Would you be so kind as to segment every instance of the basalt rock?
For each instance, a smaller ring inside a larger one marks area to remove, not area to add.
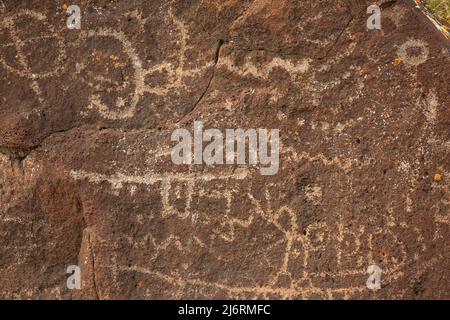
[[[54,1],[27,1],[1,0],[0,13],[0,298],[99,299],[209,298],[338,299],[364,299],[450,298],[450,67],[448,38],[433,25],[414,1],[380,1],[382,29],[367,30],[367,8],[373,1],[340,0],[332,1],[247,0],[207,1],[76,1],[81,10],[81,29],[67,29],[67,7]],[[261,175],[261,164],[174,164],[171,157],[173,131],[183,128],[192,133],[195,120],[206,129],[279,129],[279,170],[273,175]],[[367,287],[367,268],[376,264],[381,270],[381,288],[373,291]],[[81,269],[81,289],[67,288],[67,268],[73,264]]]

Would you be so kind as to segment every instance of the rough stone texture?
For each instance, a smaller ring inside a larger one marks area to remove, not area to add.
[[[450,93],[449,43],[411,1],[378,1],[382,9],[382,30],[366,30],[368,1],[211,0],[169,1],[72,1],[82,9],[82,30],[67,30],[63,1],[1,1],[0,6],[0,298],[83,298],[92,299],[139,298],[246,298],[335,299],[450,298]],[[183,127],[192,131],[193,120],[201,120],[205,128],[280,128],[281,167],[277,175],[263,177],[255,165],[175,166],[170,160],[172,130]],[[382,289],[374,292],[366,288],[366,268],[373,263],[382,268]],[[66,267],[77,263],[82,269],[82,290],[66,289]],[[434,174],[441,173],[442,181],[435,181]]]

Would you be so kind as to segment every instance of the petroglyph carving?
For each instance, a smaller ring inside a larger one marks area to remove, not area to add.
[[[81,80],[95,91],[89,95],[89,103],[85,110],[97,112],[105,119],[118,120],[133,117],[135,113],[142,96],[146,93],[162,97],[172,94],[177,94],[180,88],[186,87],[185,82],[188,77],[199,76],[215,65],[213,60],[199,67],[186,67],[186,52],[191,48],[188,44],[189,38],[189,30],[185,23],[179,19],[169,10],[166,18],[167,22],[174,25],[180,37],[180,48],[178,53],[176,65],[165,61],[147,68],[143,67],[142,61],[135,49],[133,44],[123,32],[105,28],[97,30],[81,30],[76,45],[80,46],[84,42],[103,38],[118,42],[120,49],[126,57],[125,65],[131,65],[132,73],[129,78],[119,83],[115,82],[106,71],[94,74],[89,69],[88,57],[83,58],[84,62],[77,63],[77,75],[76,80]],[[8,29],[11,35],[12,41],[2,46],[14,46],[18,52],[17,58],[21,68],[13,67],[0,57],[1,64],[9,71],[32,80],[31,85],[42,103],[44,99],[37,80],[59,75],[66,69],[62,61],[66,54],[71,54],[72,49],[66,53],[62,37],[55,32],[52,26],[48,25],[46,16],[36,11],[24,10],[5,18],[0,27]],[[304,59],[298,62],[278,57],[273,58],[265,64],[257,64],[251,61],[248,55],[243,65],[236,66],[229,56],[225,56],[218,61],[218,67],[222,67],[242,77],[253,77],[267,80],[272,71],[279,68],[289,73],[294,78],[309,71],[310,59]],[[52,71],[33,73],[22,51],[24,44],[33,42],[33,46],[39,46],[39,41],[48,38],[54,38],[57,42],[56,48],[58,56]],[[49,30],[48,34],[28,39],[21,40],[14,25],[14,20],[23,16],[28,16],[37,21],[44,23]],[[150,86],[145,83],[146,76],[165,71],[167,78],[166,84],[158,86]],[[102,97],[101,90],[110,95],[113,91],[117,96],[113,104],[107,102]],[[140,17],[134,12],[134,17]],[[83,110],[82,115],[88,114]]]
[[[121,97],[116,98],[115,108],[108,106],[103,102],[98,94],[94,94],[90,96],[90,104],[86,107],[89,109],[96,109],[104,118],[113,120],[127,118],[131,117],[135,114],[137,105],[141,96],[146,90],[144,83],[145,74],[142,67],[142,63],[135,51],[132,45],[125,35],[121,32],[105,29],[101,29],[103,30],[82,32],[80,36],[81,40],[85,40],[91,38],[109,37],[120,42],[122,48],[132,65],[133,75],[131,84],[126,81],[121,85],[114,84],[111,86],[113,90],[121,92],[127,86],[132,85],[134,88],[131,99],[125,99]],[[97,85],[101,86],[110,81],[107,77],[96,74],[97,75],[91,75],[93,82],[87,81],[89,86],[94,87]],[[79,72],[83,71],[85,67],[80,67]]]
[[[410,39],[406,41],[406,42],[399,46],[399,48],[397,52],[398,56],[407,66],[411,67],[415,67],[423,63],[428,59],[429,51],[427,45],[424,41],[415,39]],[[420,52],[413,52],[418,51]]]
[[[88,68],[87,63],[77,63],[77,74],[82,73],[82,77],[78,79],[84,82],[92,88],[98,90],[108,87],[107,92],[115,91],[122,94],[128,88],[132,88],[131,98],[120,96],[116,98],[114,105],[109,105],[103,101],[100,95],[96,93],[91,94],[87,109],[97,111],[103,118],[115,120],[129,118],[134,116],[138,104],[143,93],[150,93],[159,96],[164,96],[171,92],[176,94],[175,88],[184,87],[184,78],[188,76],[199,75],[213,65],[213,61],[197,68],[185,69],[185,53],[190,48],[187,44],[188,38],[188,29],[184,23],[169,12],[168,17],[176,27],[181,37],[181,47],[178,57],[178,63],[177,67],[170,63],[164,62],[145,69],[140,58],[133,45],[123,32],[105,28],[98,30],[82,30],[79,36],[78,45],[90,39],[110,38],[114,41],[118,41],[122,50],[132,67],[133,73],[130,80],[125,81],[121,84],[116,83],[106,74],[93,74]],[[11,41],[1,46],[14,48],[17,52],[16,56],[19,67],[13,66],[0,55],[0,61],[3,67],[13,73],[32,80],[31,86],[42,103],[44,99],[37,80],[59,75],[65,68],[63,61],[66,54],[62,37],[57,34],[52,26],[48,24],[46,16],[41,13],[29,10],[23,10],[15,14],[6,17],[0,25],[0,29],[6,29],[9,33]],[[40,46],[43,39],[56,39],[58,56],[53,69],[45,72],[33,72],[23,51],[24,46],[28,45],[27,49],[32,51],[34,46]],[[21,40],[14,22],[15,20],[25,16],[45,25],[48,30],[47,34]],[[153,87],[145,84],[146,75],[162,71],[168,72],[168,79],[166,85]],[[68,55],[73,51],[69,50]]]
[[[397,234],[396,228],[401,228],[417,234],[420,241],[421,231],[417,228],[413,230],[405,223],[399,221],[387,212],[387,227],[369,231],[363,225],[350,229],[346,228],[344,219],[339,215],[337,219],[315,222],[307,226],[303,234],[299,229],[298,217],[302,214],[288,204],[283,205],[275,204],[276,198],[272,192],[278,188],[277,184],[267,184],[263,195],[254,194],[250,186],[244,187],[236,182],[251,179],[257,172],[242,167],[228,174],[166,172],[157,174],[149,172],[143,175],[135,176],[118,173],[110,175],[74,170],[70,173],[73,179],[94,184],[109,183],[113,192],[130,185],[156,187],[161,197],[161,217],[175,216],[183,221],[189,220],[194,224],[202,224],[206,228],[211,223],[209,213],[198,209],[196,204],[207,198],[225,202],[226,206],[219,219],[219,228],[212,231],[209,238],[195,240],[205,249],[214,250],[212,246],[215,236],[232,245],[243,246],[237,235],[238,230],[250,228],[259,221],[265,221],[281,236],[273,245],[266,248],[267,254],[280,245],[284,248],[276,271],[272,273],[266,285],[262,287],[241,287],[219,282],[209,282],[199,278],[180,278],[174,273],[164,273],[151,270],[144,265],[114,266],[122,271],[142,273],[166,281],[172,285],[181,287],[189,283],[204,289],[219,288],[231,294],[238,292],[252,292],[256,295],[261,294],[276,293],[285,297],[300,296],[309,297],[312,293],[332,297],[337,294],[343,294],[347,297],[367,289],[365,283],[367,265],[374,263],[375,239],[382,238],[399,244],[396,254],[391,257],[383,271],[383,281],[389,282],[402,276],[402,269],[407,260],[416,260],[419,256],[409,257]],[[161,241],[156,240],[151,234],[147,234],[140,242],[128,237],[128,242],[132,247],[141,246],[150,241],[154,247],[152,257],[164,256],[166,250],[176,249],[185,254],[192,248],[181,239],[181,235],[173,234]],[[282,154],[294,156],[297,161],[308,161],[320,165],[333,167],[344,172],[351,166],[351,162],[345,164],[338,159],[328,160],[324,155],[312,156],[304,153],[299,155],[292,148],[288,148]],[[344,288],[329,288],[319,284],[325,277],[336,277],[361,276],[361,286]],[[316,271],[313,257],[330,252],[334,253],[333,270],[327,271]],[[245,217],[236,218],[233,209],[236,205],[236,201],[243,202],[243,197],[235,197],[243,193],[250,206]],[[314,202],[322,196],[320,187],[307,187],[307,198]],[[205,182],[213,182],[222,185],[223,189],[215,191],[208,188]],[[184,210],[180,211],[172,203],[173,199],[182,199]],[[288,286],[279,287],[279,279],[288,279]],[[293,265],[302,266],[302,273],[292,270]],[[427,247],[422,247],[419,253],[425,251]],[[182,183],[183,192],[179,191]],[[167,156],[169,152],[162,152]]]
[[[82,273],[82,290],[69,290],[71,295],[93,286],[97,298],[139,297],[202,298],[206,297],[253,298],[354,298],[375,294],[392,298],[417,297],[416,284],[438,282],[430,269],[442,267],[450,225],[447,153],[450,143],[442,140],[446,130],[443,87],[431,75],[446,56],[431,35],[398,30],[409,22],[410,10],[402,4],[388,4],[385,31],[365,33],[366,11],[328,3],[330,14],[298,4],[306,10],[299,11],[285,0],[285,7],[296,11],[285,25],[277,1],[257,1],[238,7],[239,1],[206,4],[203,0],[193,12],[183,1],[158,5],[158,17],[145,16],[145,9],[126,6],[116,30],[109,21],[93,29],[70,30],[70,38],[60,32],[67,32],[65,10],[61,10],[61,25],[57,28],[48,15],[33,10],[8,11],[0,0],[0,38],[0,72],[30,87],[40,105],[59,107],[58,101],[47,88],[61,78],[62,90],[73,85],[85,93],[60,132],[55,132],[54,119],[48,137],[21,160],[13,159],[0,151],[0,178],[17,185],[0,183],[0,240],[7,242],[0,250],[1,275],[22,274],[38,269],[53,277],[52,268],[59,263],[58,249],[75,261],[64,261],[64,265],[79,265]],[[280,127],[280,166],[276,176],[262,176],[256,163],[223,166],[172,164],[168,129],[188,127],[192,119],[215,127],[252,127],[253,121],[266,128]],[[41,283],[32,283],[20,294],[9,287],[1,297],[67,297],[65,283],[41,290]],[[382,289],[371,293],[366,286],[367,266],[378,265],[382,268]],[[29,51],[40,49],[45,40],[53,58],[46,63],[33,63]],[[195,34],[212,24],[208,14],[223,17],[229,25],[213,27],[206,38]],[[348,22],[347,27],[329,33],[334,11]],[[156,26],[150,42],[141,42],[136,35]],[[95,14],[106,15],[122,6],[106,8],[93,7]],[[161,40],[161,49],[153,55],[152,48],[141,44]],[[253,41],[254,32],[272,35]],[[83,28],[92,24],[91,17],[84,15]],[[0,101],[12,104],[17,100],[0,97]],[[23,20],[34,27],[23,31]],[[286,33],[277,38],[279,29],[286,27]],[[391,42],[378,46],[381,37]],[[32,265],[39,257],[42,266]],[[186,102],[184,112],[177,108]],[[87,118],[77,120],[78,112]]]
[[[234,73],[242,77],[250,76],[267,80],[271,72],[276,68],[280,68],[288,72],[294,79],[297,75],[305,73],[309,70],[310,59],[305,59],[297,63],[292,62],[292,61],[276,57],[266,64],[262,65],[258,65],[251,61],[249,56],[247,56],[246,60],[242,66],[236,66],[234,62],[228,57],[224,57],[219,63],[219,67],[222,66]]]
[[[36,94],[42,104],[43,100],[44,102],[38,80],[45,79],[56,75],[61,72],[63,68],[63,64],[62,60],[65,54],[64,46],[61,38],[55,34],[53,27],[47,21],[46,16],[41,13],[24,9],[13,15],[4,17],[0,24],[0,30],[5,30],[9,38],[9,42],[0,45],[4,49],[10,49],[17,54],[15,56],[16,61],[8,61],[4,56],[0,55],[0,63],[5,69],[21,77],[31,80],[30,86]],[[39,46],[43,40],[54,40],[55,43],[54,48],[57,53],[57,58],[54,66],[50,66],[50,70],[33,70],[27,57],[27,53],[35,46]],[[22,39],[16,27],[16,20],[22,18],[28,18],[31,22],[40,24],[47,32],[41,35]]]

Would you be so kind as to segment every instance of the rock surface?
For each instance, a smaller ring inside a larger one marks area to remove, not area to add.
[[[450,65],[448,41],[411,1],[378,1],[382,11],[382,30],[366,30],[367,8],[372,2],[351,0],[319,1],[260,0],[188,1],[76,1],[81,9],[81,30],[67,30],[65,8],[60,1],[27,1],[1,0],[0,11],[0,298],[99,299],[208,298],[339,299],[450,298]],[[171,133],[177,128],[192,130],[194,120],[202,121],[204,128],[280,129],[280,168],[276,175],[262,176],[257,165],[173,165]],[[375,264],[382,268],[381,290],[371,291],[366,286],[368,266]],[[80,265],[82,284],[80,291],[67,289],[67,266]]]

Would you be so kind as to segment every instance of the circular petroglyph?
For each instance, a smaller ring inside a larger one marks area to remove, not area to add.
[[[406,65],[410,67],[417,66],[424,63],[428,59],[429,51],[427,45],[424,41],[420,40],[413,39],[409,39],[409,40],[402,44],[397,51],[398,56]]]
[[[82,42],[88,42],[93,39],[95,42],[102,41],[106,41],[106,43],[119,43],[120,52],[108,52],[108,54],[96,49],[88,50],[88,54],[81,63],[77,64],[77,73],[81,74],[81,80],[90,87],[98,92],[104,92],[108,95],[114,92],[118,95],[113,103],[113,108],[110,107],[111,103],[105,102],[100,93],[92,93],[89,99],[88,109],[96,109],[104,118],[111,119],[119,119],[128,118],[134,115],[136,107],[143,92],[144,82],[144,73],[142,67],[142,63],[132,45],[123,33],[107,29],[101,29],[103,30],[82,32],[81,37]],[[116,81],[112,78],[113,71],[120,72],[122,80]],[[104,69],[93,70],[97,65]],[[103,59],[109,63],[101,63]]]
[[[22,10],[13,15],[5,17],[0,24],[0,30],[5,31],[10,41],[0,45],[4,48],[10,48],[15,54],[13,58],[9,58],[10,61],[2,55],[0,55],[0,63],[8,71],[20,76],[33,80],[46,78],[57,75],[63,67],[62,59],[65,55],[65,49],[61,38],[55,34],[53,27],[47,21],[46,16],[38,12],[27,10]],[[33,50],[38,45],[43,47],[42,42],[50,48],[54,48],[54,50],[47,50],[55,53],[55,58],[53,62],[45,61],[38,63],[31,61]],[[29,23],[36,25],[32,30],[45,30],[45,33],[37,31],[37,36],[29,33],[23,34],[22,29],[18,28],[18,21]],[[35,69],[34,65],[39,65],[39,68]]]

